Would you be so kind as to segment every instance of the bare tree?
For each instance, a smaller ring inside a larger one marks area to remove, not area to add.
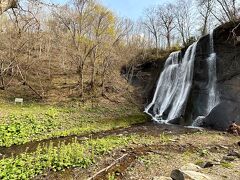
[[[222,15],[222,19],[224,19],[226,21],[231,21],[235,22],[237,19],[237,11],[238,13],[237,4],[237,0],[216,0],[219,6],[220,6],[220,10]]]
[[[214,4],[213,0],[198,0],[198,10],[202,20],[201,27],[202,25],[201,30],[201,34],[202,36],[207,34],[208,33],[208,29],[209,19],[211,15],[212,9],[213,11]]]
[[[174,6],[171,4],[166,4],[162,6],[158,6],[158,15],[160,22],[161,25],[163,29],[163,34],[166,38],[167,40],[167,47],[170,48],[171,46],[172,31],[173,31],[175,27],[174,22],[174,16],[175,18],[174,11]]]
[[[176,3],[175,7],[174,5],[174,10],[176,25],[176,29],[179,33],[181,37],[184,46],[185,45],[187,44],[187,40],[189,39],[191,35],[191,31],[193,22],[192,21],[192,17],[193,17],[191,13],[192,4],[191,0],[178,0]]]
[[[143,21],[143,24],[146,29],[151,33],[149,34],[152,34],[154,38],[155,46],[157,54],[158,55],[159,48],[160,34],[161,33],[160,30],[161,29],[160,22],[158,18],[158,16],[157,11],[155,7],[151,7],[153,8],[149,8],[145,10],[145,17]]]
[[[91,11],[93,10],[94,6],[93,2],[90,0],[73,0],[74,9],[70,9],[69,7],[65,6],[60,8],[60,11],[55,11],[53,15],[59,20],[60,26],[65,28],[61,37],[63,41],[66,31],[71,37],[67,43],[69,43],[67,50],[68,55],[72,58],[73,62],[77,64],[77,72],[79,76],[79,81],[77,87],[79,87],[80,93],[80,97],[84,98],[84,71],[85,63],[87,59],[93,51],[98,45],[98,43],[92,43],[88,37],[90,36],[91,29],[90,27],[91,23],[90,21],[92,17]]]
[[[220,23],[222,24],[229,21],[235,22],[239,19],[238,15],[239,11],[239,1],[237,0],[197,0],[199,7],[201,7],[200,14],[204,17],[205,21],[209,18],[210,14]]]

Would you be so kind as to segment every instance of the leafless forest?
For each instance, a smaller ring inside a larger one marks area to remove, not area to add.
[[[21,0],[17,2],[14,0],[3,1],[1,1],[0,34],[0,88],[1,94],[9,98],[13,94],[34,99],[56,100],[58,101],[70,98],[77,98],[83,101],[100,97],[109,98],[109,94],[124,96],[124,97],[131,96],[131,88],[127,84],[120,74],[121,67],[126,64],[132,64],[133,66],[140,61],[144,61],[149,54],[154,54],[157,58],[164,51],[169,51],[187,46],[200,37],[206,34],[214,27],[228,21],[232,21],[237,22],[239,17],[239,0],[180,0],[172,4],[167,4],[150,7],[144,11],[142,17],[137,21],[119,17],[95,0],[72,0],[68,3],[64,5],[49,4],[39,0]]]

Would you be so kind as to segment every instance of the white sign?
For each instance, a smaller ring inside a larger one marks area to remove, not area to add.
[[[22,106],[23,104],[23,98],[15,98],[15,104],[20,103]]]

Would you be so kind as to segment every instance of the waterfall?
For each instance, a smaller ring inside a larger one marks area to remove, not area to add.
[[[167,59],[165,64],[164,69],[159,78],[152,102],[145,108],[145,112],[151,116],[152,116],[153,120],[160,122],[167,123],[172,120],[183,117],[185,113],[189,95],[192,87],[193,74],[195,57],[196,53],[197,42],[187,48],[183,59],[180,51],[172,53]],[[216,87],[217,78],[216,67],[216,54],[214,50],[214,44],[213,31],[209,36],[209,44],[210,52],[208,58],[206,59],[208,71],[208,80],[206,89],[208,93],[205,104],[205,112],[200,116],[193,120],[192,126],[200,126],[205,118],[219,102],[219,94]]]
[[[209,89],[208,95],[207,112],[206,116],[207,115],[211,112],[211,111],[219,102],[219,97],[218,93],[216,89],[217,76],[216,69],[216,54],[214,50],[214,44],[213,35],[213,31],[210,35],[210,55],[208,59],[207,58],[208,70],[208,91]]]
[[[207,89],[208,94],[206,106],[206,110],[205,114],[196,118],[193,122],[192,126],[199,126],[201,125],[204,118],[210,114],[210,113],[213,109],[215,107],[219,104],[220,100],[219,98],[219,94],[216,88],[217,79],[216,64],[216,56],[217,58],[214,48],[214,42],[213,31],[212,31],[209,36],[209,42],[210,52],[209,56],[206,61],[207,61],[208,71],[208,78]]]
[[[172,53],[166,61],[163,72],[162,72],[158,81],[157,86],[152,102],[146,107],[145,112],[150,115],[155,121],[167,123],[171,120],[178,118],[184,115],[187,102],[190,91],[191,90],[193,73],[195,56],[197,43],[193,43],[187,50],[183,58],[181,58],[181,53],[180,51]]]

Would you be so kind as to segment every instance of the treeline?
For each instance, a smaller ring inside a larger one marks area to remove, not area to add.
[[[163,48],[169,48],[172,46],[181,45],[186,46],[191,43],[199,37],[207,34],[218,25],[223,24],[230,21],[237,22],[240,16],[240,1],[238,0],[176,0],[175,2],[162,5],[157,5],[146,9],[143,17],[139,24],[142,26],[143,32],[144,37],[148,39],[156,49]]]
[[[128,87],[120,76],[120,70],[122,66],[130,61],[133,62],[138,60],[140,55],[142,60],[150,52],[155,52],[157,57],[165,49],[178,48],[189,44],[200,36],[206,34],[211,28],[217,24],[229,21],[237,21],[239,9],[237,0],[204,0],[190,1],[184,0],[178,1],[173,4],[165,4],[147,9],[140,21],[134,22],[128,19],[119,18],[111,11],[95,0],[72,0],[68,3],[64,5],[45,4],[44,2],[37,0],[24,0],[19,2],[18,8],[9,10],[0,17],[0,89],[4,92],[9,92],[17,94],[41,98],[48,98],[52,95],[56,95],[58,101],[62,96],[71,97],[77,97],[84,101],[89,98],[106,97],[108,93],[113,93],[120,94],[124,91],[128,91]]]

